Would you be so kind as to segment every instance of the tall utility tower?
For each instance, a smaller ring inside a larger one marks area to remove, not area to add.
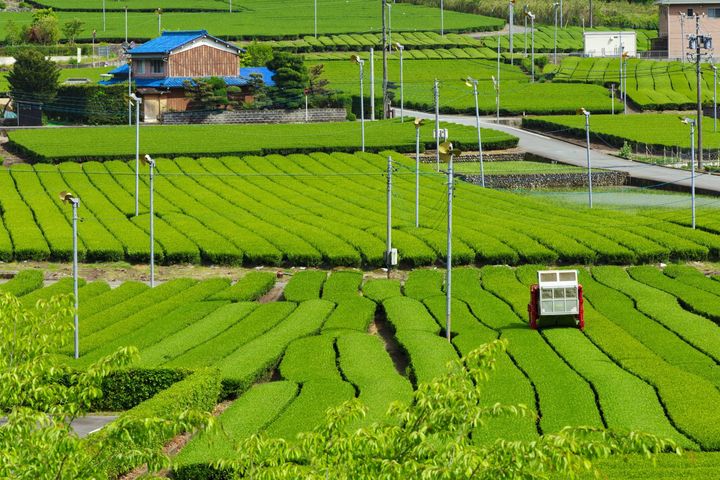
[[[388,92],[388,73],[387,62],[388,46],[387,33],[386,16],[387,0],[382,0],[382,43],[383,77],[382,83],[383,105],[383,119],[387,119],[388,115],[388,107],[389,103]]]

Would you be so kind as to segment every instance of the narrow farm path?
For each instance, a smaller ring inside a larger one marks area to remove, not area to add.
[[[527,152],[560,162],[582,167],[586,167],[586,152],[585,148],[575,144],[516,127],[498,124],[486,118],[480,122],[483,127],[499,130],[519,137],[519,147]],[[633,178],[639,179],[659,184],[669,184],[689,188],[691,183],[691,176],[689,172],[627,160],[595,150],[591,150],[591,162],[593,167],[609,169],[626,172]],[[720,177],[708,174],[696,174],[695,182],[698,193],[720,194]],[[475,126],[475,117],[459,115],[442,115],[442,120],[461,124]],[[431,119],[434,115],[406,109],[407,115]]]
[[[5,148],[5,146],[9,139],[7,135],[4,131],[0,135],[0,156],[2,160],[2,166],[8,167],[13,164],[18,163],[24,163],[24,160],[16,155]]]

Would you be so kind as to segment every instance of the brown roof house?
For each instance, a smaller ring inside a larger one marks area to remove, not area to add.
[[[657,0],[656,3],[659,7],[659,38],[654,42],[653,50],[667,51],[667,57],[673,59],[680,59],[688,53],[688,35],[695,34],[696,30],[696,16],[699,16],[700,34],[713,36],[715,40],[720,40],[720,0],[708,0],[700,2],[696,0]]]

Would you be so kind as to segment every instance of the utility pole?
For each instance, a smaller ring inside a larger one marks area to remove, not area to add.
[[[77,226],[78,220],[78,207],[80,203],[80,199],[70,192],[62,191],[59,195],[61,200],[65,203],[70,203],[72,208],[73,250],[73,265],[72,269],[73,279],[74,309],[74,357],[77,361],[79,357],[79,320],[78,316],[79,308],[78,283],[78,244],[77,240],[78,232]]]
[[[451,342],[451,312],[452,290],[452,225],[454,177],[453,168],[453,152],[451,147],[448,163],[448,206],[447,239],[446,288],[446,339]]]
[[[314,0],[314,36],[316,39],[318,35],[317,26],[317,0]]]
[[[694,230],[696,228],[695,195],[695,158],[694,139],[696,120],[689,118],[685,118],[680,121],[690,126],[690,135],[691,157],[690,163],[691,167],[691,225]]]
[[[510,61],[511,66],[514,64],[513,55],[513,35],[514,13],[514,4],[515,0],[511,0],[509,3],[509,43]]]
[[[374,48],[370,47],[370,103],[371,117],[371,121],[375,121],[375,86],[374,63]]]
[[[441,36],[444,36],[444,7],[443,0],[440,0],[440,27],[441,33],[440,31]]]
[[[385,15],[387,4],[387,0],[382,0],[382,28],[383,68],[382,93],[383,93],[383,119],[387,119],[388,114],[387,107],[389,102],[388,95],[388,87],[387,89],[388,79],[387,52],[388,48],[386,19]]]
[[[589,27],[592,28],[593,28],[593,7],[592,0],[589,0]]]
[[[702,54],[701,50],[712,50],[712,37],[709,35],[700,35],[700,16],[695,14],[695,35],[689,35],[688,48],[695,51],[689,55],[695,61],[697,82],[696,86],[697,100],[697,117],[696,121],[697,153],[697,169],[702,170],[703,166],[702,125],[703,111],[702,108],[702,97],[701,86],[702,82],[701,61],[703,56],[710,56],[711,53]]]
[[[586,156],[587,170],[588,182],[589,208],[593,208],[592,183],[592,175],[590,153],[590,112],[581,107],[581,112],[585,117],[586,143]]]
[[[387,164],[387,216],[386,249],[385,256],[386,266],[388,270],[388,278],[389,278],[391,269],[393,265],[394,261],[393,257],[395,253],[392,248],[392,168],[393,170],[392,161],[392,157],[388,155]]]
[[[686,40],[685,33],[684,34],[685,13],[682,12],[678,15],[680,15],[681,35],[681,45],[683,45]],[[680,55],[681,59],[681,63],[685,63],[685,56],[682,50]],[[684,46],[683,49],[684,51]]]
[[[415,195],[415,227],[418,228],[419,226],[419,199],[420,177],[420,127],[424,121],[420,118],[416,118],[414,123],[416,131],[416,161],[415,180],[416,184]]]
[[[128,40],[128,9],[126,5],[125,10],[125,41],[127,44]]]
[[[436,159],[437,171],[439,171],[440,161],[440,137],[439,114],[439,83],[437,79],[435,79],[434,84],[434,91],[435,113],[435,127],[436,149]]]

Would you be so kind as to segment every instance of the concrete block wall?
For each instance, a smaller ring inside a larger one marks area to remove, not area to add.
[[[269,110],[239,110],[217,111],[201,111],[167,112],[162,114],[161,123],[171,125],[206,124],[236,124],[269,123],[277,124],[282,123],[306,123],[306,113],[305,109],[293,110],[267,109]],[[307,123],[332,122],[346,121],[346,110],[342,108],[319,108],[307,110]]]

